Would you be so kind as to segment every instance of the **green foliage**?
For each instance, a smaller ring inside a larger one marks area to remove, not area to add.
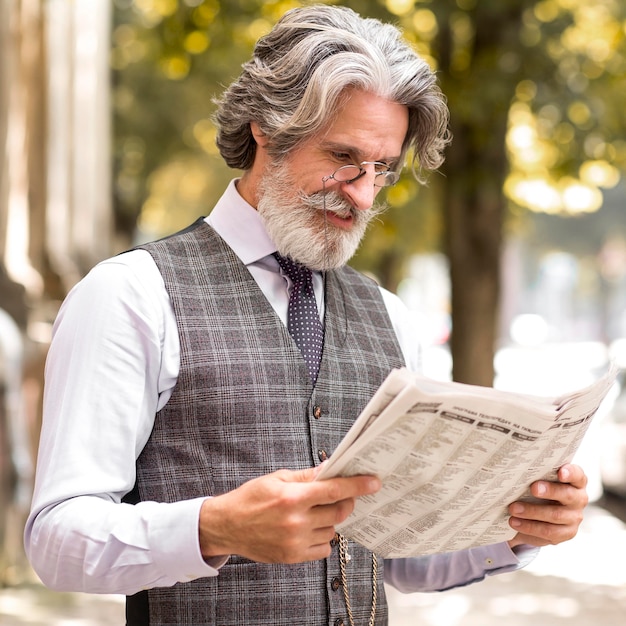
[[[356,0],[341,2],[365,15],[397,23],[415,46],[438,71],[451,108],[453,124],[473,146],[472,163],[455,161],[453,152],[446,170],[446,185],[452,179],[473,178],[474,186],[493,176],[492,163],[515,163],[511,146],[504,143],[504,133],[512,104],[526,106],[536,123],[539,140],[550,147],[536,166],[543,177],[577,176],[580,165],[588,159],[601,159],[624,168],[626,161],[624,86],[626,74],[625,5],[621,0],[408,0]],[[303,3],[292,0],[116,0],[111,59],[113,76],[115,208],[120,230],[132,231],[138,219],[141,236],[158,236],[186,224],[209,210],[233,174],[222,162],[213,144],[212,99],[236,76],[256,41],[287,9]],[[427,188],[420,187],[408,176],[386,196],[391,210],[370,231],[353,264],[378,275],[384,284],[393,288],[401,275],[404,261],[414,252],[441,246],[440,176],[435,175]],[[478,160],[487,164],[482,174],[477,170]]]
[[[210,209],[210,198],[219,194],[216,188],[227,174],[213,146],[210,119],[213,110],[212,99],[238,72],[240,64],[249,56],[255,33],[268,27],[260,21],[258,2],[219,2],[212,0],[179,2],[175,0],[145,1],[116,2],[112,53],[115,142],[114,160],[116,213],[121,227],[132,229],[143,207],[147,231],[161,234],[174,225],[182,225]],[[172,181],[172,174],[182,168],[195,174]],[[198,186],[198,169],[205,171],[206,181]],[[166,182],[169,193],[165,199],[158,191]],[[161,227],[158,221],[168,215]]]

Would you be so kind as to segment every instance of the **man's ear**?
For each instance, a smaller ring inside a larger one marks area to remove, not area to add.
[[[251,131],[257,145],[262,148],[265,148],[269,142],[267,135],[261,130],[259,125],[256,121],[252,121],[250,124]]]

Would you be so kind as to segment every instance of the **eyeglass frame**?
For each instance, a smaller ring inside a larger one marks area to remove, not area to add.
[[[333,180],[339,183],[343,183],[350,184],[355,182],[364,176],[368,171],[362,167],[366,165],[382,166],[388,169],[381,171],[375,171],[375,179],[374,186],[378,188],[383,188],[395,185],[398,181],[400,176],[399,172],[395,171],[386,163],[375,161],[364,161],[359,164],[347,164],[340,167],[330,174],[322,178],[323,185],[329,180]],[[342,170],[356,168],[360,172],[353,178],[342,180],[336,178],[337,173]],[[384,181],[391,180],[392,182],[381,185],[376,184],[377,177],[384,176]]]

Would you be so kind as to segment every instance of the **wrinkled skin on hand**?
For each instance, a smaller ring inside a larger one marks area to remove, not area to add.
[[[233,491],[204,501],[200,515],[200,546],[204,558],[233,554],[237,554],[258,562],[275,563],[293,563],[327,558],[331,551],[330,542],[335,533],[335,526],[346,519],[353,510],[357,497],[374,493],[382,487],[379,479],[369,476],[358,476],[315,481],[319,468],[299,471],[282,470],[248,481]]]
[[[543,503],[514,502],[508,509],[511,516],[509,522],[518,534],[508,543],[512,547],[523,544],[538,546],[555,545],[571,539],[576,536],[583,517],[583,511],[589,502],[586,490],[587,478],[582,468],[576,465],[568,464],[560,468],[558,474],[559,482],[537,481],[531,485],[531,493],[537,498],[546,502]]]

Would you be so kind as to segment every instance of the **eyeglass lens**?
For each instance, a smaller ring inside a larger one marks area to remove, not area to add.
[[[383,163],[371,162],[375,167],[375,181],[374,185],[377,187],[384,187],[393,185],[398,179],[398,173],[387,168],[390,167]],[[332,174],[328,177],[340,182],[354,182],[367,172],[363,167],[355,165],[346,165],[339,168]]]

